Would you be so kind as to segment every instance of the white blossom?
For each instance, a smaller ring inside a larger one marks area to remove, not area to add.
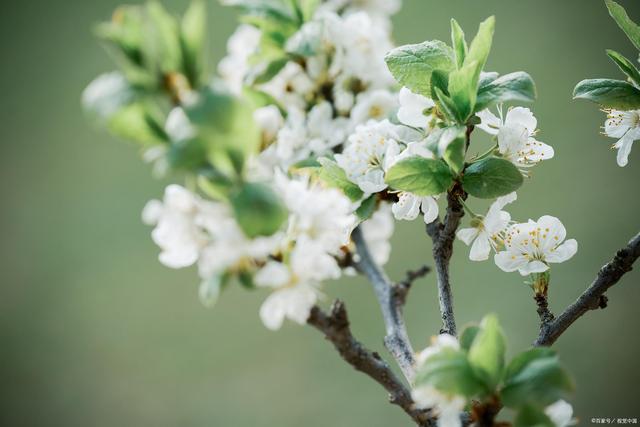
[[[200,212],[200,205],[206,203],[194,194],[179,185],[170,185],[166,188],[163,201],[153,200],[147,203],[142,214],[143,221],[149,225],[155,225],[152,235],[152,240],[162,249],[159,258],[160,262],[171,268],[180,268],[190,266],[197,261],[200,251],[207,243],[207,235],[197,224],[196,219]]]
[[[342,153],[335,156],[336,161],[340,167],[344,169],[349,179],[358,185],[364,193],[375,193],[383,190],[388,186],[384,181],[384,174],[389,164],[399,153],[400,148],[397,142],[398,136],[393,125],[387,120],[379,122],[371,120],[365,124],[357,127],[355,133],[349,136],[347,148]]]
[[[506,272],[519,271],[521,275],[544,272],[549,269],[549,263],[561,263],[571,258],[577,252],[578,246],[576,239],[565,240],[566,236],[565,226],[556,218],[548,215],[540,217],[537,221],[530,220],[526,223],[514,224],[507,230],[504,242],[504,249],[496,254],[494,259],[497,266]]]
[[[621,111],[617,110],[608,110],[608,114],[604,129],[606,136],[614,138],[618,138],[618,140],[612,147],[618,150],[617,157],[617,164],[621,167],[627,166],[628,161],[628,157],[632,148],[633,143],[640,138],[640,110]]]
[[[261,36],[261,32],[253,26],[244,24],[238,27],[227,43],[227,55],[220,62],[218,66],[218,70],[222,78],[226,83],[230,91],[237,95],[241,94],[244,81],[250,70],[249,58],[257,50]]]
[[[434,408],[438,415],[438,427],[461,427],[460,413],[464,409],[467,399],[463,396],[453,394],[445,393],[428,384],[423,384],[414,387],[412,391],[412,397],[416,404],[420,408]],[[427,348],[417,355],[417,359],[418,369],[428,363],[430,358],[445,349],[459,350],[460,346],[456,338],[447,334],[441,334],[433,339],[432,345]]]
[[[499,197],[490,207],[486,216],[472,219],[472,227],[460,229],[456,234],[457,238],[464,242],[467,246],[471,245],[469,257],[471,261],[482,261],[488,259],[492,248],[495,250],[504,244],[505,232],[511,220],[510,214],[502,209],[508,204],[516,200],[517,196],[515,192]]]
[[[350,200],[339,190],[331,188],[326,188],[310,183],[308,178],[290,179],[281,173],[277,173],[275,179],[277,188],[290,213],[287,229],[287,234],[292,241],[303,235],[319,243],[327,253],[338,254],[340,248],[348,243],[351,232],[356,225],[357,217],[353,214],[354,207]]]
[[[497,135],[499,153],[520,168],[528,168],[544,160],[548,160],[554,156],[554,149],[550,146],[535,139],[537,120],[528,108],[517,107],[509,110],[503,120],[501,108],[499,110],[500,118],[486,109],[477,114],[481,121],[479,128],[492,135]]]
[[[371,119],[378,120],[382,120],[388,118],[397,108],[398,103],[395,95],[387,90],[379,89],[361,93],[357,96],[355,105],[351,112],[350,117],[353,128],[364,123]]]
[[[276,105],[269,105],[256,109],[253,114],[253,118],[256,123],[262,132],[262,140],[266,143],[273,141],[284,124],[284,119],[280,110]]]
[[[260,85],[260,89],[270,95],[281,104],[289,108],[293,106],[303,110],[306,108],[308,98],[311,97],[316,88],[316,82],[309,76],[304,68],[296,62],[289,61],[282,70],[267,83]]]
[[[406,125],[418,128],[423,128],[430,129],[430,117],[424,113],[434,107],[435,103],[430,99],[419,94],[415,94],[405,87],[400,90],[399,99],[400,107],[397,114],[399,121]]]
[[[270,260],[255,276],[254,280],[257,286],[275,289],[260,307],[260,316],[265,326],[270,329],[275,330],[280,328],[285,317],[299,324],[305,324],[311,310],[320,295],[319,285],[323,280],[340,278],[340,269],[334,257],[326,253],[322,245],[303,235],[296,243],[290,255],[290,260],[288,264]]]
[[[551,420],[556,427],[565,427],[573,425],[577,423],[573,416],[573,409],[571,405],[567,402],[563,400],[559,400],[545,408],[544,412]]]

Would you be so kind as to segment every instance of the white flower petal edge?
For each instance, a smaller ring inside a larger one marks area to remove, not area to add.
[[[577,420],[573,419],[573,409],[571,405],[567,402],[563,400],[559,400],[545,408],[544,413],[549,417],[556,427],[566,427],[577,424]]]
[[[413,93],[408,88],[404,87],[400,90],[399,97],[400,107],[397,114],[399,121],[406,125],[418,128],[429,128],[428,118],[424,113],[425,111],[434,107],[435,103],[430,99],[418,94]]]

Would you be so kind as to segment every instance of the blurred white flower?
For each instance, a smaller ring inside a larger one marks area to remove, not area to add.
[[[334,257],[326,253],[323,247],[318,242],[304,236],[297,240],[290,256],[289,264],[269,260],[255,276],[254,280],[257,286],[275,289],[260,307],[260,316],[265,326],[270,329],[275,330],[280,329],[285,317],[299,324],[305,324],[311,309],[320,295],[319,285],[322,281],[340,278],[340,269]]]
[[[464,242],[467,246],[471,245],[469,257],[471,261],[482,261],[488,259],[492,248],[496,250],[504,245],[505,232],[509,224],[511,217],[509,213],[502,210],[507,204],[511,203],[517,199],[517,194],[514,192],[505,196],[499,197],[490,207],[486,216],[473,218],[471,223],[472,227],[460,229],[456,234],[457,238]]]
[[[348,137],[348,145],[342,153],[335,156],[336,161],[340,167],[344,169],[349,179],[358,185],[364,193],[375,193],[383,190],[388,186],[384,181],[384,173],[388,166],[389,162],[395,159],[400,150],[397,141],[398,137],[395,131],[395,127],[387,120],[379,122],[371,120],[365,124],[357,127],[355,133]]]
[[[536,221],[530,220],[526,223],[514,224],[507,231],[504,241],[505,247],[503,251],[497,253],[494,258],[496,265],[506,272],[512,272],[518,270],[522,276],[534,273],[540,273],[549,269],[549,263],[561,263],[573,257],[577,251],[578,245],[575,239],[566,240],[566,230],[562,223],[557,218],[550,216],[542,216]]]
[[[159,256],[160,262],[171,268],[180,268],[190,266],[197,261],[200,251],[206,244],[208,240],[206,233],[197,225],[196,218],[199,214],[200,205],[204,203],[199,197],[178,185],[170,185],[166,188],[163,201],[155,200],[148,202],[143,211],[142,216],[144,222],[149,225],[155,225],[152,235],[152,239],[162,250]]]
[[[577,420],[573,418],[573,409],[571,405],[567,402],[563,400],[559,400],[545,408],[544,413],[549,417],[556,427],[565,427],[577,424]]]
[[[254,120],[262,132],[262,138],[264,143],[269,143],[273,141],[284,124],[284,119],[280,110],[276,105],[269,105],[256,109],[253,114]]]
[[[415,94],[405,87],[400,90],[399,99],[400,107],[397,114],[398,116],[398,120],[404,124],[412,127],[430,129],[430,121],[429,116],[425,114],[426,111],[432,109],[436,104],[430,99],[418,94]]]
[[[397,97],[388,90],[379,89],[360,93],[357,97],[355,105],[350,114],[351,124],[354,129],[358,125],[366,123],[369,119],[380,120],[388,118],[393,111],[397,109]]]
[[[321,187],[316,184],[311,184],[307,178],[290,179],[284,173],[277,173],[275,177],[276,186],[282,198],[290,213],[287,231],[287,235],[292,241],[297,239],[301,236],[305,236],[318,243],[328,253],[335,255],[339,253],[340,248],[348,243],[350,234],[356,223],[357,219],[353,213],[354,207],[352,203],[340,190]]]
[[[628,161],[628,157],[632,148],[633,143],[640,138],[640,110],[623,111],[615,110],[607,110],[608,115],[604,128],[605,133],[608,137],[619,138],[612,148],[618,149],[617,158],[617,164],[621,167],[627,166]]]
[[[261,31],[250,25],[244,24],[239,26],[228,40],[227,45],[227,55],[218,63],[218,71],[232,93],[239,95],[242,93],[243,83],[250,70],[249,57],[257,50],[261,36]]]
[[[535,139],[537,120],[528,108],[518,107],[509,110],[503,121],[501,108],[499,118],[487,109],[477,113],[481,120],[479,128],[492,135],[497,135],[498,149],[501,154],[521,169],[531,167],[544,160],[548,160],[554,156],[554,149],[550,146]]]

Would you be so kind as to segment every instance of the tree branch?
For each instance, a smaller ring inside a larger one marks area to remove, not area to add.
[[[402,309],[408,290],[408,286],[394,286],[385,273],[375,262],[372,257],[360,227],[352,232],[352,238],[355,244],[359,258],[355,263],[356,268],[368,278],[372,285],[381,309],[386,330],[384,341],[385,346],[392,355],[396,361],[406,379],[411,383],[415,375],[415,361],[414,352],[409,339],[403,317]]]
[[[367,349],[352,336],[346,309],[342,301],[335,301],[329,314],[324,313],[319,307],[313,306],[307,323],[324,333],[326,339],[332,343],[343,359],[349,363],[353,368],[367,375],[383,386],[389,394],[389,401],[400,407],[420,426],[435,426],[435,419],[431,415],[430,411],[415,408],[410,392],[396,376],[388,365],[378,354]]]
[[[453,307],[453,298],[451,290],[449,271],[449,265],[451,257],[453,253],[453,244],[456,232],[464,215],[464,209],[460,199],[466,199],[467,194],[457,182],[447,194],[447,208],[444,223],[437,219],[426,227],[428,235],[432,238],[433,244],[433,256],[436,268],[440,310],[443,324],[440,333],[445,333],[456,336],[457,331]]]
[[[640,256],[640,232],[634,238],[629,241],[627,246],[618,251],[612,260],[601,268],[593,282],[579,297],[575,302],[570,305],[554,320],[543,323],[538,337],[534,343],[535,346],[551,346],[567,328],[588,311],[606,307],[607,299],[604,293],[619,281],[623,275],[630,271],[634,263]]]

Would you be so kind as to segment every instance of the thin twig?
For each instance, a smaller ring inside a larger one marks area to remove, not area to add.
[[[427,225],[427,232],[432,239],[433,243],[433,256],[436,269],[440,310],[443,324],[440,333],[445,333],[456,336],[457,331],[453,307],[453,300],[449,272],[449,265],[451,257],[453,253],[453,244],[456,232],[464,215],[464,209],[460,200],[466,198],[466,193],[458,182],[447,192],[447,210],[443,223],[438,219]]]
[[[577,300],[566,308],[556,319],[543,324],[538,337],[534,343],[535,346],[551,346],[567,328],[588,311],[606,307],[607,299],[604,293],[619,281],[623,275],[630,271],[634,263],[640,256],[640,232],[624,247],[618,251],[612,260],[601,268],[593,282],[580,296]]]
[[[351,332],[346,308],[341,301],[335,301],[328,315],[315,305],[312,309],[307,323],[324,333],[326,339],[332,343],[343,359],[355,369],[367,375],[383,386],[389,394],[389,401],[400,407],[420,426],[435,426],[435,421],[429,410],[422,410],[416,408],[409,391],[384,360],[378,354],[367,349],[358,341],[354,338]]]
[[[415,374],[415,361],[414,352],[408,336],[402,312],[402,308],[407,290],[401,290],[397,292],[399,288],[393,285],[383,270],[376,264],[371,255],[367,244],[359,226],[352,232],[352,238],[356,246],[358,258],[355,264],[356,268],[368,278],[372,285],[382,313],[386,331],[384,342],[385,346],[395,359],[403,374],[409,383],[413,381]]]

